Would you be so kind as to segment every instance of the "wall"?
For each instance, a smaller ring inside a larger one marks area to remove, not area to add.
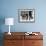
[[[0,16],[7,17],[13,17],[15,20],[14,26],[11,27],[11,31],[23,31],[21,32],[26,31],[32,32],[30,31],[36,31],[45,32],[46,30],[46,20],[45,22],[46,18],[46,8],[45,4],[46,6],[46,1],[44,0],[1,0],[1,12]],[[29,9],[27,8],[31,9],[35,8],[35,23],[19,23],[18,20],[18,9],[24,9],[22,8],[27,9],[25,8]],[[8,31],[8,27],[6,25],[2,25],[2,30],[1,28],[2,32]]]
[[[46,0],[0,0],[0,17],[2,18],[5,17],[3,18],[9,17],[13,17],[15,20],[14,26],[11,26],[11,31],[14,32],[14,31],[16,32],[20,31],[18,32],[25,32],[30,31],[28,32],[34,31],[32,32],[36,31],[40,32],[39,31],[46,35],[45,31],[46,33]],[[35,23],[19,23],[18,20],[18,9],[24,9],[22,8],[27,9],[25,8],[29,9],[28,8],[30,9],[35,8]],[[0,27],[0,31],[2,32],[6,32],[7,31],[8,33],[8,26],[7,26],[4,24],[3,23]]]

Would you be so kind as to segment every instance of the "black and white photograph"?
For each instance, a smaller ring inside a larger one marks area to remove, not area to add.
[[[33,9],[19,9],[18,13],[19,17],[19,22],[34,22],[35,20],[35,10]]]

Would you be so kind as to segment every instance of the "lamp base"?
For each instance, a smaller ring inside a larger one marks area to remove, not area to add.
[[[12,35],[10,34],[12,33],[8,32],[9,35]]]

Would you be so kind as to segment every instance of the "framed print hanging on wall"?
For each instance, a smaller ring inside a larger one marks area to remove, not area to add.
[[[23,23],[28,22],[35,22],[35,9],[18,9],[18,18],[19,22],[25,22]]]

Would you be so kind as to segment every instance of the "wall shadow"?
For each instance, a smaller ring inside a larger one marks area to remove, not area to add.
[[[4,46],[3,43],[4,36],[3,35],[4,33],[2,31],[2,26],[4,25],[5,21],[5,17],[4,16],[0,16],[0,46]]]

